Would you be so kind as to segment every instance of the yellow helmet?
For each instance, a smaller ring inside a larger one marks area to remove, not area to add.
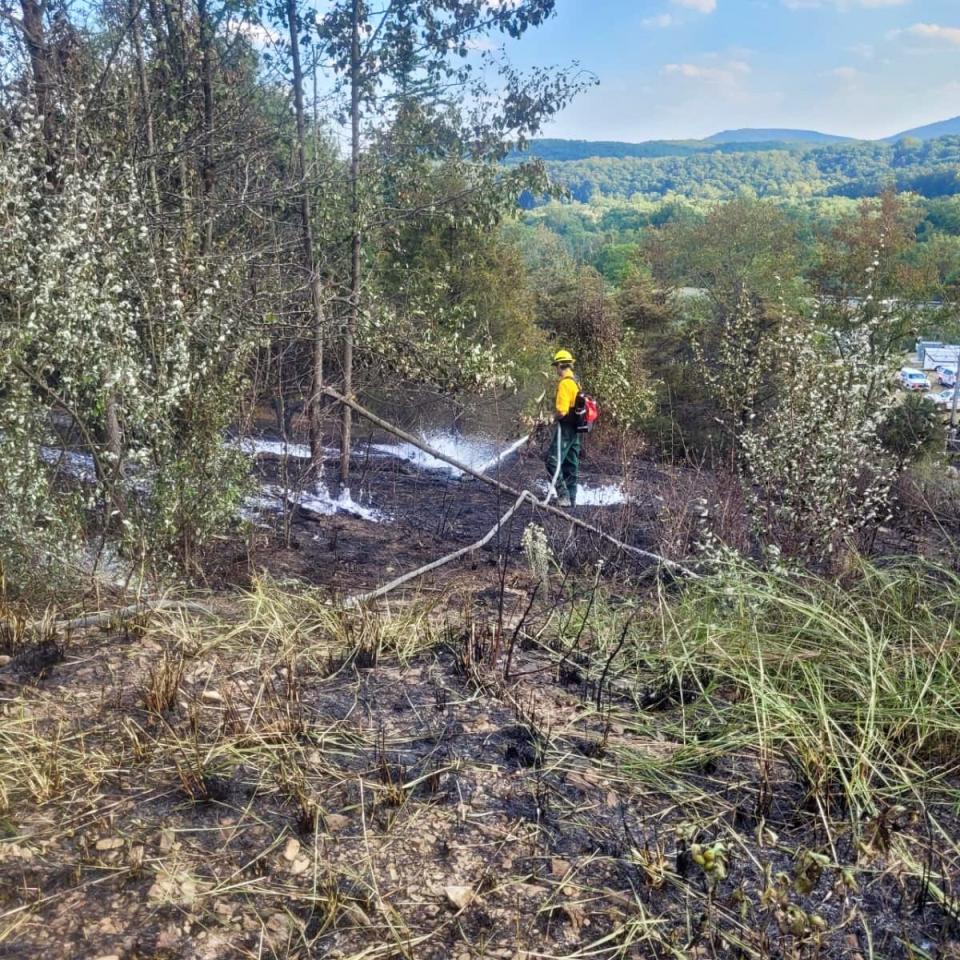
[[[562,349],[557,351],[552,360],[552,365],[565,364],[571,364],[575,363],[575,358],[568,350]]]

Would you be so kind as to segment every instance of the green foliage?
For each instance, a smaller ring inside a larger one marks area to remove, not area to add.
[[[729,311],[745,290],[767,301],[776,301],[786,294],[794,297],[799,291],[790,283],[798,275],[801,255],[796,225],[778,208],[755,200],[742,198],[711,208],[702,221],[674,221],[648,236],[646,251],[656,278],[665,285],[688,284],[706,291],[715,303]]]
[[[549,174],[577,200],[588,201],[595,192],[601,196],[627,198],[639,195],[653,200],[675,193],[700,200],[730,200],[748,190],[759,197],[794,199],[817,196],[839,196],[855,198],[875,195],[888,186],[913,191],[930,198],[951,196],[960,192],[958,173],[959,136],[951,135],[925,141],[903,140],[896,143],[854,142],[825,145],[775,142],[748,144],[649,144],[623,146],[598,144],[595,153],[585,155],[588,148],[573,142],[567,147],[537,145],[537,152],[546,157]]]
[[[514,212],[517,192],[537,174],[521,167],[504,177],[495,165],[467,160],[455,130],[411,103],[369,158],[386,172],[384,178],[368,183],[373,205],[394,212],[387,222],[373,231],[377,253],[368,263],[368,307],[361,335],[369,364],[388,368],[412,382],[430,382],[450,392],[512,385],[512,358],[522,357],[539,339],[534,328],[532,306],[519,253],[500,227]],[[438,126],[445,131],[446,145],[442,156],[429,156],[422,147],[437,135]]]
[[[135,542],[145,559],[191,563],[198,549],[236,504],[235,475],[220,452],[223,428],[236,409],[252,342],[251,331],[223,305],[236,278],[227,263],[215,272],[200,261],[187,269],[174,243],[163,244],[152,234],[139,188],[129,169],[104,156],[88,166],[80,156],[62,158],[60,189],[50,190],[43,175],[44,140],[39,122],[24,124],[0,155],[0,180],[5,240],[0,249],[0,278],[6,294],[0,314],[0,344],[5,372],[0,425],[9,456],[0,475],[3,490],[0,525],[8,530],[7,550],[19,553],[25,567],[42,555],[60,562],[76,541],[63,534],[75,515],[77,496],[54,485],[40,447],[60,444],[49,429],[55,414],[68,413],[94,460],[94,475],[81,480],[95,485],[86,501],[101,531],[121,523],[126,540]],[[186,464],[197,475],[191,482],[183,472]],[[141,505],[136,494],[145,488],[150,493]],[[75,122],[80,112],[63,117],[63,124]],[[3,562],[8,574],[14,565],[8,555]]]
[[[878,437],[884,448],[902,464],[919,459],[943,446],[944,432],[941,414],[935,404],[921,396],[910,394],[903,398],[902,402],[893,407],[878,427]]]
[[[960,745],[960,727],[955,694],[958,651],[943,639],[951,635],[960,589],[957,573],[917,560],[878,569],[859,563],[847,578],[829,579],[729,562],[716,574],[688,587],[679,599],[663,597],[659,611],[636,642],[637,672],[642,675],[654,664],[704,697],[684,709],[685,750],[698,755],[702,750],[695,717],[712,716],[720,738],[707,747],[728,754],[786,758],[817,810],[846,809],[858,830],[862,820],[901,800],[914,800],[920,788],[951,793],[951,759]]]

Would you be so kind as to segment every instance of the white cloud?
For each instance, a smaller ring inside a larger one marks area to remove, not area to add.
[[[674,22],[673,17],[668,13],[658,15],[641,20],[641,26],[648,29],[662,29],[670,27]]]
[[[834,68],[827,72],[828,75],[844,81],[851,81],[860,76],[860,71],[851,66],[844,65]]]
[[[662,72],[667,75],[679,76],[691,80],[698,80],[708,84],[734,85],[741,77],[751,72],[750,65],[743,61],[733,60],[718,66],[707,66],[688,63],[671,63],[664,66]]]
[[[714,12],[717,7],[717,0],[671,0],[676,5],[695,10],[702,13],[707,14]]]
[[[905,34],[923,39],[946,42],[952,45],[960,45],[960,27],[956,27],[927,23],[916,23],[906,29]]]
[[[913,0],[782,0],[783,5],[789,9],[796,10],[832,7],[843,11],[855,8],[864,8],[869,9],[899,7],[911,2]]]

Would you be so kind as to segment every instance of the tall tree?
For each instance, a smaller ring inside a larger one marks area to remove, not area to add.
[[[381,218],[387,211],[365,211],[365,188],[362,181],[363,127],[389,128],[405,104],[413,100],[444,121],[437,129],[447,129],[446,146],[479,161],[502,158],[510,141],[523,141],[578,90],[583,78],[542,72],[526,78],[501,63],[498,71],[504,85],[496,107],[470,54],[480,39],[495,33],[515,38],[552,16],[556,0],[526,0],[494,5],[485,0],[393,0],[376,10],[363,0],[338,0],[318,23],[318,36],[341,91],[347,95],[346,117],[351,129],[350,180],[349,280],[342,340],[343,388],[348,394],[354,391],[355,341],[362,312],[366,221]],[[351,411],[344,408],[341,433],[341,482],[346,483],[350,467]],[[444,148],[436,141],[422,144],[423,153]],[[486,71],[496,69],[492,56],[482,57]]]
[[[310,187],[307,176],[307,127],[304,103],[303,85],[304,81],[299,40],[301,25],[295,0],[287,0],[286,15],[291,52],[292,82],[296,120],[296,152],[301,235],[305,271],[308,281],[313,322],[311,388],[308,404],[311,458],[312,471],[318,478],[322,472],[323,454],[322,419],[322,395],[325,334],[322,284],[314,248]]]

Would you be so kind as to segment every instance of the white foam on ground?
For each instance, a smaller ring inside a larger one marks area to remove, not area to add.
[[[263,455],[294,458],[295,459],[310,459],[310,447],[306,444],[286,443],[281,440],[273,440],[251,437],[231,438],[226,441],[227,446],[253,456]]]
[[[316,484],[299,492],[271,484],[265,484],[258,495],[247,497],[240,512],[245,519],[253,520],[257,516],[265,512],[273,513],[282,512],[285,502],[295,503],[314,514],[324,516],[332,516],[338,513],[345,513],[367,521],[377,523],[390,521],[391,517],[376,508],[358,503],[352,498],[349,489],[344,489],[337,497],[333,497],[324,485]]]
[[[238,511],[238,515],[245,520],[258,525],[262,515],[266,513],[281,513],[283,509],[283,503],[281,499],[272,495],[260,494],[247,496]]]
[[[611,506],[623,504],[629,502],[629,497],[619,484],[605,484],[597,487],[592,487],[584,485],[578,487],[577,496],[577,505],[596,506]]]
[[[94,458],[89,454],[59,448],[41,447],[40,454],[43,460],[47,463],[62,470],[67,475],[86,483],[96,482],[96,471]]]
[[[629,497],[621,485],[611,483],[594,487],[583,484],[578,485],[576,506],[598,506],[603,507],[620,505],[629,502]],[[538,488],[545,497],[549,486],[546,481],[542,480],[538,482]],[[551,501],[556,506],[555,499]]]
[[[496,445],[488,441],[472,439],[445,432],[436,432],[425,435],[424,442],[438,451],[480,472],[488,471],[516,451],[526,442],[528,438],[521,438],[502,451],[498,451]],[[462,473],[459,469],[407,442],[372,444],[368,447],[359,445],[354,451],[354,456],[362,457],[367,451],[373,456],[400,459],[419,469],[442,472],[458,477]],[[268,456],[306,460],[310,458],[309,445],[259,437],[228,438],[226,445],[252,456]],[[325,448],[324,454],[339,457],[339,449]]]

